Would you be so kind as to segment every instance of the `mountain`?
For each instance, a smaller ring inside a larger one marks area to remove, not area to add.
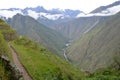
[[[20,35],[15,36],[16,32],[15,29],[13,32],[13,29],[4,21],[0,19],[0,79],[5,80],[18,80],[20,79],[23,80],[24,76],[26,76],[23,72],[23,77],[22,79],[20,78],[19,77],[19,70],[23,71],[17,64],[13,65],[14,60],[16,60],[20,59],[22,65],[29,74],[30,75],[32,79],[37,80],[43,80],[47,79],[52,80],[80,80],[80,79],[85,77],[83,73],[80,71],[79,71],[74,67],[73,66],[62,59],[51,53],[44,48],[42,47],[44,46],[39,45],[28,39],[24,37],[18,36]],[[16,51],[18,56],[19,54],[19,58],[15,56],[12,55],[13,51],[12,52],[10,47],[12,47],[12,50],[13,48],[16,54]],[[12,45],[11,46],[9,47],[7,45]],[[8,44],[8,39],[10,43]],[[16,72],[14,71],[16,68]],[[12,30],[12,35],[11,33]],[[7,34],[7,38],[6,36]],[[11,67],[12,65],[12,69]],[[17,72],[18,74],[16,74]],[[18,59],[15,59],[16,58]],[[4,59],[6,60],[3,60]],[[16,77],[18,78],[15,78]]]
[[[120,10],[120,1],[119,0],[109,5],[103,6],[97,8],[91,12],[87,14],[81,14],[77,16],[79,17],[84,17],[97,16],[110,16],[115,14],[119,12]]]
[[[78,18],[76,17],[80,14],[84,14],[85,13],[79,10],[63,9],[65,10],[60,9],[56,8],[58,9],[54,9],[48,10],[41,6],[38,6],[33,8],[32,7],[28,7],[23,9],[17,8],[2,9],[0,9],[0,17],[5,20],[8,20],[6,19],[11,18],[15,15],[19,13],[20,14],[24,16],[29,16],[35,19],[39,22],[43,24],[48,27],[53,29],[52,25],[53,26],[60,23],[69,21],[75,18]],[[7,14],[8,13],[10,14]]]
[[[110,10],[108,9],[115,7],[113,8],[117,7],[119,7],[115,9],[116,11],[116,9],[119,10],[120,6],[120,1],[117,1],[111,4],[106,6],[102,6],[98,8],[97,8],[90,13],[100,13],[100,12]],[[109,12],[111,11],[107,11]]]
[[[83,13],[85,13],[79,10],[73,10],[67,9],[63,10],[57,9],[46,10],[44,7],[40,6],[37,7],[33,8],[31,8],[31,7],[23,9],[17,8],[4,9],[0,9],[0,15],[7,18],[11,18],[18,13],[23,15],[27,15],[33,17],[35,19],[41,18],[42,19],[56,20],[60,19],[71,18],[76,18],[78,14]],[[10,14],[7,14],[8,13]]]
[[[74,40],[78,39],[84,34],[91,30],[92,28],[97,27],[95,26],[102,22],[106,19],[107,19],[107,17],[95,16],[92,17],[85,17],[79,18],[66,22],[54,25],[53,28],[54,29],[61,33],[62,34],[66,37],[70,39],[70,40]]]
[[[94,27],[102,22],[110,16],[115,15],[119,10],[120,12],[120,1],[117,1],[109,5],[105,6],[104,5],[104,9],[103,8],[100,10],[101,7],[94,10],[90,13],[86,14],[80,14],[79,13],[78,18],[70,20],[60,23],[59,23],[52,25],[52,28],[56,30],[62,34],[66,37],[67,37],[71,40],[75,40],[80,38],[78,37],[80,37],[85,33],[86,33],[92,29]],[[105,10],[109,10],[110,13],[102,13],[102,11],[106,11]]]
[[[119,74],[119,70],[116,69],[118,68],[103,69],[92,74],[87,71],[86,72],[87,75],[86,76],[80,71],[70,64],[62,59],[51,53],[44,48],[42,47],[44,46],[39,45],[28,39],[24,37],[17,35],[16,37],[16,31],[10,28],[10,27],[7,23],[0,19],[0,58],[1,60],[1,55],[4,55],[9,56],[10,60],[10,62],[13,61],[13,57],[11,53],[12,53],[9,48],[7,44],[9,40],[9,46],[10,44],[19,57],[16,58],[20,59],[21,63],[27,71],[32,78],[32,79],[39,80],[46,80],[44,79],[53,80],[53,79],[56,80],[88,80],[107,79],[112,80],[116,79],[118,80],[120,79]],[[10,69],[8,69],[8,64],[7,64],[0,60],[0,78],[2,78],[4,80],[9,80],[13,79],[13,73],[12,73]],[[15,72],[18,72],[18,68],[16,67],[12,66],[14,67],[14,69],[17,68],[17,71]],[[14,75],[14,76],[18,76],[19,75]],[[11,65],[13,65],[12,63]],[[13,68],[11,69],[13,70]],[[24,74],[23,76],[25,76]],[[8,61],[8,58],[7,59]]]
[[[119,37],[120,31],[120,13],[119,13],[115,15],[110,17],[102,22],[102,23],[97,25],[97,26],[87,33],[85,34],[80,38],[76,42],[72,43],[70,47],[68,47],[67,52],[67,56],[71,62],[77,66],[82,70],[89,71],[93,71],[99,68],[103,68],[109,66],[116,61],[117,58],[119,64],[120,58],[119,54],[120,56],[120,35]]]
[[[63,53],[62,50],[64,47],[67,39],[57,32],[45,26],[37,21],[33,18],[28,16],[25,16],[18,14],[16,15],[12,18],[8,20],[8,22],[12,27],[14,29],[18,32],[18,34],[25,36],[34,41],[40,44],[44,45],[44,47],[45,47],[52,52],[57,53],[62,56],[61,52],[62,53]]]

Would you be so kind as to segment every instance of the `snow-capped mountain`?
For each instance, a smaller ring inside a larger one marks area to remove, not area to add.
[[[80,14],[76,17],[84,17],[97,16],[110,16],[115,14],[119,12],[120,12],[120,1],[117,1],[111,4],[106,6],[102,6],[98,8],[97,8],[90,13],[88,14]]]
[[[79,10],[73,10],[67,9],[63,10],[59,9],[55,9],[47,10],[40,6],[33,8],[27,8],[23,9],[17,8],[4,9],[0,9],[0,15],[7,18],[11,18],[18,13],[23,15],[27,15],[32,17],[36,19],[41,18],[46,18],[52,20],[62,19],[69,18],[76,18],[78,14],[83,13],[83,14],[85,13]]]
[[[86,14],[83,12],[79,10],[73,10],[67,9],[63,10],[61,9],[54,9],[48,10],[41,6],[38,6],[34,8],[29,7],[28,9],[28,7],[24,9],[17,8],[1,9],[0,10],[0,17],[5,18],[11,18],[18,13],[23,15],[27,15],[32,17],[36,19],[37,21],[37,19],[41,19],[46,20],[46,19],[51,20],[59,20],[71,18],[85,17],[96,16],[110,16],[115,14],[119,12],[120,10],[120,0],[118,1],[117,1],[111,4],[106,6],[102,6],[98,8],[97,8],[91,12],[87,14]]]

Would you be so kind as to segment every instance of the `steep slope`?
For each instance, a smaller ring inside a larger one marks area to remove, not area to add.
[[[53,30],[48,28],[42,24],[38,22],[32,18],[28,16],[23,16],[19,14],[18,14],[16,15],[11,19],[8,20],[8,24],[9,22],[11,26],[16,30],[17,30],[17,32],[21,35],[27,36],[28,38],[38,43],[43,45],[44,46],[49,50],[52,52],[57,53],[59,54],[57,55],[63,55],[59,53],[62,53],[62,48],[64,47],[66,40],[62,35]]]
[[[51,53],[41,46],[35,43],[30,40],[20,36],[16,37],[16,35],[12,35],[10,33],[12,29],[11,29],[9,25],[2,20],[0,18],[0,79],[5,80],[19,80],[17,79],[13,79],[14,72],[10,72],[11,70],[7,68],[10,67],[7,63],[3,63],[3,59],[1,59],[1,55],[5,55],[11,57],[11,56],[13,57],[13,62],[18,66],[19,66],[19,69],[17,67],[17,71],[15,72],[18,72],[20,68],[21,69],[22,69],[21,71],[23,71],[23,75],[26,76],[23,69],[24,68],[26,69],[24,70],[28,70],[29,74],[31,75],[34,80],[67,80],[81,80],[79,79],[84,78],[84,74],[76,69],[70,64],[53,54]],[[12,70],[16,68],[16,66],[12,64],[10,65],[13,65]],[[25,78],[25,80],[31,80],[31,78]],[[9,39],[9,46],[8,48],[7,42]],[[16,34],[16,32],[14,29],[14,34]],[[12,55],[9,54],[11,54],[10,51],[10,50],[12,51]],[[22,62],[19,62],[19,58],[20,60]],[[13,34],[13,30],[12,33]],[[5,65],[7,64],[7,66]],[[22,66],[23,68],[21,68]]]
[[[107,11],[107,9],[117,6],[120,6],[120,1],[119,0],[111,4],[106,6],[102,6],[98,8],[97,8],[90,13],[99,13],[106,10],[108,13],[111,12],[109,10]],[[120,11],[119,9],[118,7],[118,11]],[[116,11],[115,9],[114,11]],[[107,13],[106,12],[106,14],[107,14]]]
[[[34,80],[79,80],[84,77],[83,73],[79,71],[74,67],[70,64],[53,54],[48,51],[44,48],[42,46],[38,45],[30,40],[27,39],[23,37],[21,37],[19,38],[13,42],[11,44],[14,49],[17,53],[20,59],[20,60],[24,66],[30,74]]]
[[[118,15],[111,16],[109,19],[105,20],[102,24],[97,25],[97,27],[96,27],[87,33],[76,42],[72,45],[70,46],[68,50],[68,54],[67,54],[72,63],[76,65],[82,70],[86,70],[91,71],[96,70],[96,69],[105,67],[112,64],[113,63],[115,58],[117,58],[120,62],[120,56],[115,57],[117,54],[120,55],[119,50],[120,52],[120,35],[119,37],[120,31],[120,13],[116,14]]]
[[[3,54],[9,56],[11,59],[10,55],[10,51],[7,46],[7,41],[9,41],[13,40],[17,37],[16,32],[15,30],[11,29],[9,25],[4,21],[0,19],[0,54]]]
[[[90,13],[86,14],[80,14],[77,16],[78,18],[73,20],[61,23],[60,24],[58,23],[55,25],[53,25],[53,29],[54,29],[60,32],[64,35],[70,39],[74,39],[74,41],[77,37],[77,39],[82,36],[82,35],[90,30],[97,25],[104,21],[108,17],[112,15],[114,15],[120,11],[120,1],[117,1],[109,5],[104,6],[97,8]]]
[[[12,78],[12,74],[10,70],[6,70],[6,67],[4,62],[3,57],[8,60],[10,60],[8,59],[12,60],[12,57],[10,53],[11,53],[7,45],[7,41],[10,41],[16,38],[16,31],[15,31],[12,29],[10,27],[7,23],[0,19],[0,80],[10,80]]]
[[[101,6],[97,8],[91,12],[87,14],[79,14],[78,17],[84,17],[97,16],[111,16],[117,14],[120,10],[120,1],[119,0],[111,4],[105,6]]]
[[[87,30],[88,31],[94,27],[99,23],[102,23],[100,22],[105,20],[104,19],[108,18],[106,17],[98,17],[100,16],[96,17],[98,16],[95,16],[91,17],[83,17],[73,20],[63,23],[53,26],[55,27],[53,28],[62,34],[66,37],[67,37],[71,40],[75,40],[82,36],[84,33],[85,31],[85,34]]]

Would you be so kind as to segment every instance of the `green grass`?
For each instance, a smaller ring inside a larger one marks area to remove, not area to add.
[[[0,53],[9,57],[11,61],[12,59],[12,55],[11,57],[10,48],[9,50],[7,39],[10,38],[10,34],[12,36],[14,34],[16,34],[16,31],[11,29],[9,25],[4,21],[0,19]],[[7,36],[8,36],[8,37],[7,38]]]
[[[13,35],[10,33],[17,33],[15,31],[11,29],[9,25],[7,23],[0,19],[0,55],[4,55],[7,56],[12,62],[12,56],[10,50],[8,46],[8,42],[7,41],[8,37],[6,36],[11,35]],[[1,58],[0,60],[0,78],[3,78],[2,79],[3,80],[9,80],[11,75],[10,72],[5,69],[5,67],[1,61]],[[4,34],[5,34],[5,35],[4,36]],[[0,80],[1,80],[1,79],[0,79]]]
[[[0,61],[0,80],[9,80],[10,74],[9,73],[11,72],[6,71],[4,67],[1,62],[1,59]]]
[[[91,80],[120,80],[120,70],[119,69],[115,69],[115,67],[113,68],[111,68],[111,65],[109,68],[99,69],[95,71],[97,72],[93,73],[93,75],[86,79]],[[113,64],[112,64],[112,65],[116,66]]]
[[[0,54],[8,56],[10,59],[11,60],[12,60],[12,56],[10,52],[10,49],[8,48],[8,44],[4,39],[3,35],[0,33]]]
[[[72,63],[79,67],[79,68],[83,70],[92,71],[92,72],[97,69],[99,68],[103,68],[109,66],[112,62],[113,64],[114,58],[114,54],[115,56],[117,51],[118,53],[120,50],[120,36],[117,35],[120,34],[120,22],[119,24],[120,19],[119,15],[115,15],[111,17],[105,21],[101,23],[100,23],[93,29],[87,33],[83,35],[80,39],[71,45],[68,50],[68,56]]]
[[[24,38],[22,38],[17,40],[13,42],[12,41],[12,45],[18,53],[19,55],[19,57],[24,66],[25,66],[31,75],[32,75],[33,79],[38,80],[81,80],[79,79],[85,76],[83,74],[68,63],[67,62],[52,54],[45,49],[41,46],[39,46],[31,41]]]

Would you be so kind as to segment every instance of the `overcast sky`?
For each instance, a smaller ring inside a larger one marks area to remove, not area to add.
[[[33,7],[40,6],[44,6],[44,8],[49,9],[54,8],[67,9],[71,9],[75,10],[78,9],[86,13],[90,12],[91,11],[100,6],[102,6],[110,4],[116,1],[119,1],[117,0],[0,0],[0,9],[7,8],[13,8],[11,7],[18,8]]]

